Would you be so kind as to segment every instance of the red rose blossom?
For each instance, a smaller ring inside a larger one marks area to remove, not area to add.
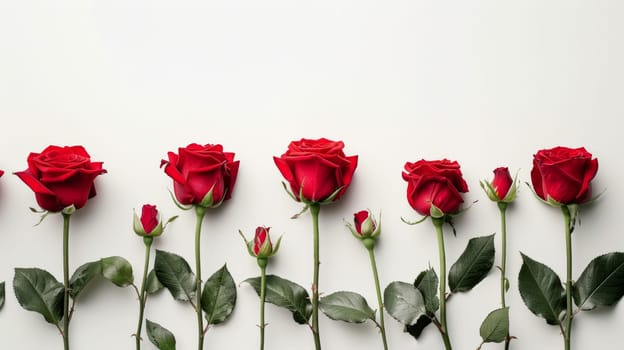
[[[214,145],[209,144],[201,145],[193,143],[183,148],[178,148],[178,154],[168,151],[168,160],[161,160],[161,167],[165,165],[164,172],[174,180],[174,191],[177,201],[185,205],[199,205],[207,207],[214,207],[231,198],[239,167],[239,161],[234,161],[235,154],[230,152],[223,152],[223,146],[218,144]],[[203,202],[212,190],[212,201],[208,203]]]
[[[544,200],[551,198],[561,204],[580,204],[590,199],[591,193],[590,183],[597,173],[598,167],[598,159],[592,159],[592,154],[587,151],[584,147],[574,149],[560,146],[550,149],[539,150],[534,156],[533,163],[533,168],[531,172],[531,178],[534,190],[537,195]]]
[[[432,161],[420,160],[414,163],[408,162],[405,165],[405,170],[402,174],[403,179],[408,182],[407,193],[407,199],[412,208],[420,214],[424,216],[430,216],[432,203],[445,214],[451,214],[457,212],[463,202],[461,194],[468,191],[468,187],[462,176],[459,164],[455,161],[451,161],[444,159]]]
[[[355,170],[357,166],[358,156],[346,156],[343,151],[344,145],[343,141],[333,141],[323,138],[317,140],[303,139],[299,141],[293,141],[289,144],[288,149],[281,157],[274,157],[275,164],[288,183],[294,195],[298,201],[319,203],[328,200],[337,190],[338,192],[331,200],[335,201],[343,195],[350,184]]]
[[[77,209],[83,208],[88,199],[96,195],[94,181],[97,176],[107,172],[102,167],[103,162],[91,162],[90,156],[82,146],[49,146],[40,153],[30,153],[27,159],[28,166],[26,170],[14,173],[34,191],[36,200],[40,207],[51,212],[58,212],[72,205]]]

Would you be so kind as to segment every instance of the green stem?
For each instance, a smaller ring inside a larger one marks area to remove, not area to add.
[[[70,294],[69,277],[69,226],[70,218],[71,214],[67,214],[63,213],[63,265],[64,287],[63,321],[63,335],[64,349],[69,350],[69,298]]]
[[[500,284],[501,302],[502,308],[506,308],[506,290],[507,284],[506,271],[507,249],[506,217],[507,203],[503,202],[498,202],[499,212],[500,210],[501,230],[501,279]],[[508,350],[511,339],[508,331],[505,341],[505,350]]]
[[[380,331],[384,347],[385,350],[388,350],[387,340],[385,331],[384,316],[382,296],[380,286],[378,274],[376,261],[374,253],[374,247],[371,246],[370,249],[367,245],[367,251],[368,249],[372,269],[377,296],[378,303],[379,307],[380,325]]]
[[[561,207],[564,217],[566,249],[566,325],[564,335],[563,333],[564,338],[565,350],[570,350],[571,330],[573,316],[572,305],[572,263],[571,224],[571,217],[569,208],[565,205]]]
[[[440,305],[440,331],[446,350],[452,350],[448,330],[446,318],[446,262],[444,242],[443,231],[442,227],[444,223],[444,218],[431,218],[436,231],[438,242],[440,270],[440,281],[439,285]]]
[[[319,291],[318,293],[319,281],[319,232],[318,221],[320,209],[320,204],[316,203],[309,205],[313,223],[313,235],[314,257],[314,270],[312,292],[312,329],[315,345],[315,350],[321,350],[320,335],[318,317]]]
[[[260,350],[264,350],[265,317],[264,312],[265,306],[266,284],[266,266],[261,266],[261,275],[260,298],[260,326],[259,324],[260,331]]]
[[[143,274],[140,293],[139,298],[139,316],[136,334],[135,333],[136,346],[136,350],[139,350],[141,346],[141,334],[144,312],[146,301],[146,285],[150,255],[151,246],[153,241],[153,237],[144,237],[145,248],[145,254]]]
[[[202,222],[206,212],[206,208],[198,205],[195,206],[196,214],[195,239],[195,250],[196,284],[196,305],[195,305],[197,317],[198,339],[198,350],[202,350],[204,342],[204,334],[203,317],[201,305],[201,290],[202,292],[201,283],[202,283],[201,276],[201,265],[200,242]]]

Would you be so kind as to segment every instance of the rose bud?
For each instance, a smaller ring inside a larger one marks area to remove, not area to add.
[[[248,241],[245,237],[243,233],[239,230],[240,235],[242,236],[245,242],[248,249],[249,256],[256,257],[259,261],[263,259],[265,264],[267,259],[275,255],[279,249],[281,241],[281,235],[278,239],[274,247],[270,237],[270,227],[260,226],[256,228],[255,235],[253,241]]]
[[[354,214],[354,226],[347,224],[347,226],[356,238],[362,239],[367,238],[376,238],[380,235],[381,231],[381,225],[379,225],[375,219],[368,210],[362,210]]]
[[[367,210],[362,210],[354,214],[354,226],[348,223],[346,226],[356,238],[360,239],[367,248],[371,249],[374,245],[376,240],[381,233],[381,221],[377,222],[372,214]]]
[[[550,149],[539,150],[534,156],[533,163],[533,168],[531,172],[531,178],[534,190],[537,196],[549,203],[556,206],[572,204],[581,204],[589,200],[591,196],[591,188],[590,183],[597,173],[598,167],[598,161],[583,147],[574,149],[565,147],[557,147]]]
[[[143,237],[153,237],[160,236],[163,232],[167,224],[177,218],[177,216],[168,219],[166,223],[163,224],[160,218],[160,213],[155,205],[145,204],[142,208],[141,217],[139,218],[136,213],[134,213],[133,228],[136,234]]]
[[[516,192],[517,188],[516,184],[516,180],[512,178],[507,167],[499,167],[494,170],[494,177],[492,182],[482,181],[480,183],[490,200],[497,202],[511,203],[516,197]]]

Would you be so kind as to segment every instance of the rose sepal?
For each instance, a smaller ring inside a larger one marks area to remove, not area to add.
[[[429,216],[425,216],[415,221],[409,221],[401,217],[401,220],[406,224],[411,225],[409,226],[419,224],[425,221],[428,217]]]
[[[213,196],[214,184],[209,191],[206,194],[202,200],[198,205],[205,208],[216,208],[220,206],[224,201],[227,193],[227,189],[224,189],[224,192],[222,198],[219,202],[215,203],[214,202],[214,194]]]
[[[30,211],[37,214],[41,214],[39,221],[35,224],[32,226],[37,226],[41,224],[43,221],[50,213],[49,211],[42,209],[41,210],[31,207],[29,207]]]
[[[61,213],[65,215],[71,215],[76,212],[76,207],[72,204],[62,209]]]
[[[192,209],[193,207],[193,205],[184,205],[179,202],[172,191],[168,189],[170,195],[172,200],[177,207],[182,210],[187,211]]]

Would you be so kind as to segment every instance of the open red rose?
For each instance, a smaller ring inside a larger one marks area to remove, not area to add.
[[[592,154],[586,151],[584,147],[574,149],[560,146],[550,149],[539,150],[534,156],[533,163],[533,168],[531,172],[531,178],[534,190],[537,195],[544,200],[551,198],[561,204],[580,204],[590,199],[591,193],[590,183],[597,173],[598,167],[598,162],[596,158],[592,159]]]
[[[337,200],[343,195],[350,184],[355,170],[357,166],[358,156],[346,156],[343,151],[344,145],[343,141],[334,141],[323,138],[317,140],[303,139],[299,141],[292,141],[289,145],[288,150],[280,157],[274,157],[275,163],[281,173],[288,182],[294,195],[299,201],[314,202],[322,202],[328,199],[334,192],[339,191],[332,200]]]
[[[414,163],[408,162],[405,165],[405,170],[402,174],[403,179],[408,182],[407,193],[407,199],[412,208],[420,214],[424,216],[430,216],[432,203],[445,214],[451,214],[457,212],[463,202],[461,194],[468,191],[468,187],[462,176],[460,169],[460,165],[455,161],[451,161],[445,159],[432,161],[420,160]]]
[[[26,170],[14,173],[34,191],[37,202],[40,207],[51,212],[58,212],[72,205],[77,209],[83,208],[88,199],[96,195],[94,181],[97,176],[107,172],[102,167],[103,162],[91,162],[89,155],[82,146],[49,146],[40,153],[30,153],[27,159],[28,166]]]
[[[4,173],[4,171],[0,170],[0,178]]]
[[[214,207],[231,198],[239,167],[239,161],[234,161],[235,154],[230,152],[223,152],[223,147],[219,144],[214,145],[208,144],[203,146],[194,143],[178,150],[178,154],[168,151],[168,160],[161,160],[161,167],[165,165],[164,172],[174,180],[174,193],[179,203],[187,205],[200,205],[208,207]],[[208,203],[202,203],[212,190],[212,201]]]

